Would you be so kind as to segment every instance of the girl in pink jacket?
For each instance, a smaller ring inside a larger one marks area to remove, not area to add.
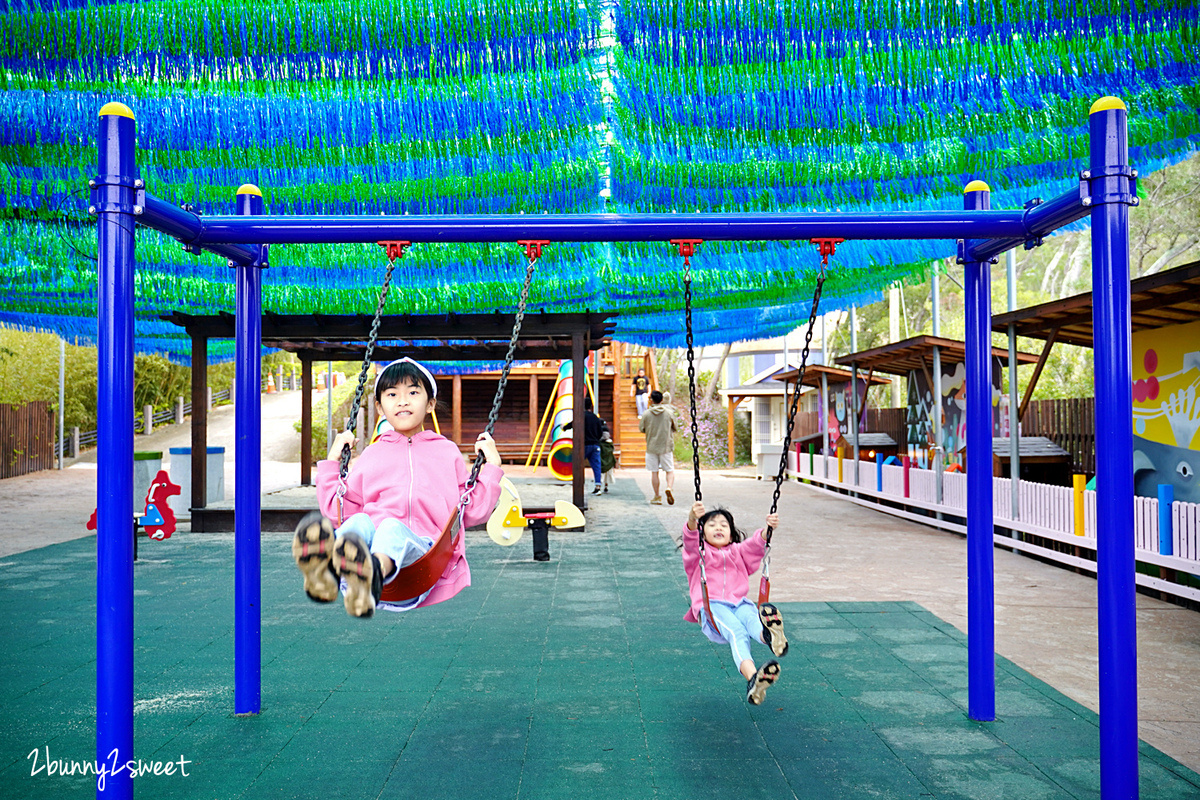
[[[441,435],[424,429],[425,418],[436,408],[437,384],[428,369],[408,357],[389,363],[379,374],[374,388],[377,411],[393,427],[360,455],[346,479],[344,493],[339,504],[339,461],[344,445],[355,446],[355,436],[347,430],[336,436],[326,460],[318,462],[317,491],[321,510],[307,515],[298,525],[291,550],[303,577],[306,594],[316,602],[332,602],[341,587],[349,615],[369,618],[377,607],[399,611],[448,600],[471,583],[463,539],[460,535],[450,562],[436,584],[427,592],[399,603],[380,602],[382,586],[394,580],[399,571],[428,551],[458,504],[470,472],[456,444]],[[499,500],[501,472],[499,454],[491,437],[485,432],[476,440],[475,449],[487,458],[464,512],[463,527],[485,522]],[[344,520],[335,531],[331,518]]]
[[[776,681],[780,671],[779,663],[773,659],[757,669],[750,651],[751,638],[767,645],[777,657],[782,657],[789,650],[780,613],[774,605],[765,602],[760,608],[747,599],[750,575],[759,568],[767,548],[762,528],[748,539],[736,528],[731,512],[720,508],[706,512],[703,503],[698,501],[693,504],[683,531],[682,558],[689,585],[691,604],[684,620],[701,623],[702,631],[714,642],[729,644],[740,672],[747,680],[747,702],[758,706],[764,698],[766,689]],[[701,577],[701,557],[704,565],[712,618],[706,613]],[[771,514],[766,517],[767,525],[774,529],[778,527],[778,515]]]

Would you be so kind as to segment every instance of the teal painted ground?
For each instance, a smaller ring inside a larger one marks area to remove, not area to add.
[[[262,715],[233,717],[233,537],[185,533],[164,543],[143,542],[136,577],[136,755],[145,760],[187,761],[188,776],[144,776],[134,782],[142,798],[580,798],[839,798],[1098,798],[1097,716],[1000,658],[997,672],[999,721],[982,725],[966,718],[966,640],[957,630],[912,603],[783,603],[792,648],[764,707],[749,707],[727,648],[708,643],[694,626],[681,621],[687,598],[678,552],[665,530],[617,493],[600,504],[586,533],[552,534],[552,562],[532,563],[528,536],[510,550],[472,533],[468,547],[475,585],[451,602],[409,614],[350,620],[338,605],[318,606],[305,599],[283,535],[263,541]],[[94,779],[32,773],[31,750],[55,760],[78,761],[94,758],[95,607],[93,538],[10,557],[0,562],[3,643],[0,665],[0,798],[91,797]],[[1141,747],[1142,798],[1200,797],[1200,777],[1147,745]]]

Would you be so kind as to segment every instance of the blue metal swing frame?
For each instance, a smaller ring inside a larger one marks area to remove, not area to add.
[[[261,270],[269,265],[269,244],[376,242],[382,240],[471,243],[541,239],[558,242],[706,240],[931,239],[954,241],[965,272],[967,396],[969,713],[974,720],[995,720],[994,614],[990,346],[990,265],[1000,253],[1017,246],[1033,247],[1053,231],[1090,215],[1092,222],[1098,503],[1097,561],[1099,641],[1101,793],[1104,798],[1134,798],[1138,790],[1138,756],[1131,403],[1132,397],[1128,210],[1136,201],[1136,173],[1128,165],[1127,112],[1120,99],[1102,98],[1089,113],[1090,165],[1068,192],[1020,210],[991,210],[989,188],[978,180],[965,187],[963,211],[877,213],[417,216],[267,216],[257,187],[238,189],[235,215],[202,217],[148,194],[135,159],[135,119],[128,107],[112,102],[99,111],[99,174],[91,183],[98,238],[99,360],[98,417],[104,421],[98,443],[97,706],[97,758],[133,751],[133,554],[127,525],[132,513],[133,397],[135,227],[140,223],[177,238],[189,252],[211,251],[225,257],[235,269],[236,303],[235,714],[258,714],[261,708],[260,396]],[[109,778],[104,798],[132,798],[132,778],[127,773]]]

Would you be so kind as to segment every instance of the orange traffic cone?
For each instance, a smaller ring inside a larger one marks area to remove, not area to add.
[[[274,381],[273,377],[273,373],[268,373],[268,378],[266,390],[266,394],[276,393],[277,391]]]
[[[325,373],[318,373],[316,381],[316,390],[325,390]]]

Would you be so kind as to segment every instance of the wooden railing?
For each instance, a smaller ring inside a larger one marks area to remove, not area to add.
[[[1030,403],[1021,421],[1021,434],[1027,436],[1043,436],[1049,438],[1061,447],[1071,453],[1073,473],[1095,475],[1095,432],[1094,397],[1034,401]]]
[[[803,454],[794,457],[789,475],[840,495],[853,502],[929,525],[965,534],[966,501],[966,473],[936,473],[929,470],[842,458],[840,471],[837,457]],[[992,477],[995,544],[1094,573],[1097,529],[1095,491],[1083,490],[1078,512],[1074,488],[1020,481],[1018,517],[1012,518],[1010,478]],[[1136,584],[1199,603],[1200,589],[1182,576],[1200,574],[1200,504],[1175,501],[1167,515],[1172,530],[1161,529],[1158,499],[1136,497],[1133,535],[1137,561],[1158,567],[1158,576],[1137,572]],[[941,503],[937,502],[937,485],[941,481]]]
[[[48,401],[34,401],[21,406],[0,403],[0,479],[19,476],[32,472],[54,467],[56,434],[54,425],[55,417]]]

